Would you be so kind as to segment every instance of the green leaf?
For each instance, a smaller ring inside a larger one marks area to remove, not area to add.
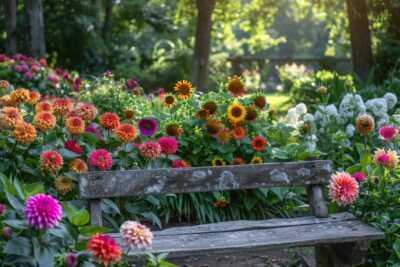
[[[245,206],[247,210],[251,210],[257,202],[257,198],[254,194],[250,193],[248,194],[246,194],[244,200],[244,206]]]
[[[106,227],[100,226],[81,226],[83,227],[79,227],[79,230],[81,235],[86,237],[90,237],[96,234],[99,234],[108,233],[112,231],[112,229]]]
[[[144,213],[141,213],[142,216],[149,220],[154,224],[156,224],[159,228],[163,227],[161,225],[161,222],[159,218],[152,212],[148,212]]]
[[[9,226],[15,229],[19,229],[23,230],[25,229],[29,229],[28,225],[26,225],[26,223],[22,220],[5,220],[4,223]]]
[[[19,199],[18,199],[14,196],[8,192],[6,192],[6,195],[9,202],[12,207],[18,211],[21,212],[23,211],[23,205],[20,201]]]
[[[68,150],[64,148],[59,149],[58,152],[64,157],[62,158],[71,159],[76,158],[80,156],[80,155]]]
[[[25,256],[29,256],[31,251],[31,245],[30,240],[24,237],[14,237],[6,242],[3,252],[6,254],[11,254]]]
[[[90,218],[89,212],[87,210],[83,209],[77,211],[72,217],[71,223],[75,226],[79,227],[85,225],[89,222]]]

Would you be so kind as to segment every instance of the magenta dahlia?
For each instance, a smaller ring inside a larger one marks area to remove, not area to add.
[[[158,144],[159,144],[161,148],[161,152],[167,155],[171,155],[175,153],[178,149],[179,142],[174,138],[172,137],[162,137],[158,139]]]
[[[52,228],[57,225],[62,216],[62,210],[61,206],[56,199],[49,195],[42,194],[38,194],[28,198],[25,203],[24,213],[29,225],[37,229],[45,229]]]

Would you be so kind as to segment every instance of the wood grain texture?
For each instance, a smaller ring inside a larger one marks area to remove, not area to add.
[[[312,214],[317,217],[328,217],[328,212],[324,199],[322,189],[320,185],[315,185],[311,186],[307,186],[307,194]]]
[[[314,185],[328,183],[332,170],[332,165],[331,161],[322,160],[320,161],[312,161],[281,163],[273,163],[253,165],[235,165],[212,167],[201,167],[181,169],[164,169],[142,170],[118,171],[85,173],[79,175],[79,184],[80,198],[85,199],[157,194],[218,191],[285,186],[300,185]]]
[[[89,201],[90,209],[91,220],[90,222],[92,226],[102,226],[102,214],[101,203],[101,199],[92,199]]]
[[[254,251],[270,249],[277,249],[290,247],[311,246],[318,244],[328,244],[343,243],[384,238],[384,234],[372,227],[364,223],[342,214],[336,216],[340,219],[329,218],[319,219],[314,218],[314,222],[310,224],[304,224],[305,221],[313,222],[312,217],[299,222],[299,218],[281,220],[281,224],[276,220],[271,224],[275,227],[265,226],[266,227],[258,226],[256,230],[251,223],[248,228],[236,229],[236,226],[231,227],[232,231],[226,229],[226,223],[224,223],[224,231],[214,232],[192,231],[187,228],[181,231],[178,229],[172,231],[168,229],[160,232],[155,232],[152,247],[142,250],[131,250],[130,255],[140,255],[146,252],[155,253],[168,252],[170,257],[179,257],[217,253],[233,252],[238,250],[245,251]],[[128,250],[117,233],[112,235],[125,251]]]

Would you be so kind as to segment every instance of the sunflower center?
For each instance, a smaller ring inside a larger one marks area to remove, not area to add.
[[[181,85],[179,89],[180,94],[186,95],[190,94],[190,87],[186,85]]]
[[[239,107],[233,107],[231,111],[231,114],[235,117],[241,117],[243,113],[242,109]]]

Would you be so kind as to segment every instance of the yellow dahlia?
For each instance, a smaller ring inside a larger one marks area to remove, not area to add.
[[[12,135],[16,141],[16,142],[26,146],[30,145],[35,139],[37,134],[35,127],[27,123],[22,121],[17,124],[14,129],[12,133]]]
[[[18,88],[10,94],[11,101],[17,103],[26,103],[28,102],[30,98],[29,91],[23,88]]]
[[[189,99],[193,91],[193,87],[191,83],[185,80],[181,80],[176,83],[174,89],[179,99]]]
[[[56,189],[59,195],[64,195],[68,193],[72,190],[73,186],[73,180],[67,176],[63,175],[57,177],[54,182],[55,189]]]
[[[87,164],[82,159],[76,158],[69,163],[69,167],[70,171],[77,173],[81,173],[89,171],[88,170]]]
[[[165,105],[168,108],[170,108],[176,105],[177,101],[177,99],[171,94],[166,94],[163,100],[164,107]]]
[[[228,106],[227,113],[227,117],[230,123],[236,125],[234,124],[239,124],[243,122],[245,120],[247,112],[245,107],[241,104],[237,102],[235,102]]]
[[[241,77],[235,76],[231,77],[230,76],[228,84],[226,86],[228,91],[235,97],[240,97],[244,95],[246,91],[246,90],[245,86],[240,78]]]
[[[52,113],[43,111],[45,112],[40,112],[35,115],[33,119],[33,123],[37,128],[43,132],[46,132],[54,128],[56,124],[56,118]]]

